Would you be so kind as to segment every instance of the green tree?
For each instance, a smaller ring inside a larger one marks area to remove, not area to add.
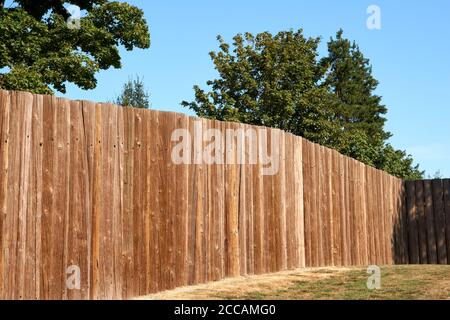
[[[339,30],[336,35],[336,39],[331,39],[328,43],[328,56],[321,59],[321,63],[326,69],[326,74],[323,85],[334,94],[336,102],[334,106],[335,119],[341,128],[347,133],[352,134],[357,131],[365,134],[376,143],[378,139],[386,140],[392,135],[384,130],[384,125],[386,120],[384,116],[387,112],[387,108],[381,104],[381,97],[374,94],[374,90],[378,87],[378,82],[372,75],[372,68],[368,59],[366,59],[355,42],[351,43],[348,39],[343,38],[343,31]]]
[[[201,117],[275,127],[307,138],[326,145],[332,145],[337,133],[337,128],[332,121],[331,108],[327,107],[332,101],[332,95],[327,92],[326,88],[320,87],[318,83],[322,76],[322,69],[317,60],[317,47],[319,42],[319,38],[305,38],[301,30],[284,32],[273,35],[267,32],[261,33],[255,36],[249,33],[236,35],[233,39],[233,48],[219,36],[220,51],[209,53],[221,78],[206,82],[211,88],[211,92],[206,92],[198,86],[194,86],[195,94],[195,102],[182,101],[182,105],[191,108]]]
[[[67,82],[73,83],[84,89],[92,89],[96,87],[96,81],[95,74],[101,70],[121,67],[121,60],[118,47],[123,46],[127,51],[136,48],[148,48],[150,44],[150,37],[148,27],[141,10],[127,3],[103,0],[16,0],[13,6],[6,8],[4,1],[0,1],[0,88],[11,90],[20,90],[52,94],[54,90],[65,92]],[[65,7],[69,4],[78,5],[82,11],[82,16],[80,20],[80,28],[69,28],[67,22],[69,15]]]
[[[198,116],[214,119],[275,127],[304,137],[312,141],[335,149],[346,155],[402,178],[420,178],[423,174],[413,163],[412,158],[403,151],[395,150],[387,141],[392,134],[384,130],[386,107],[381,104],[381,98],[373,93],[379,82],[373,77],[369,60],[364,57],[357,45],[343,38],[342,31],[338,31],[336,39],[328,43],[329,55],[319,60],[317,50],[319,38],[304,38],[302,30],[282,32],[274,35],[267,32],[255,35],[249,34],[234,36],[232,47],[218,36],[220,52],[211,52],[210,55],[220,78],[206,82],[211,91],[206,91],[194,85],[195,101],[191,102],[183,101],[182,105],[195,111]]]
[[[114,102],[119,105],[128,107],[141,108],[149,108],[150,104],[149,103],[149,96],[148,92],[145,88],[144,82],[138,77],[135,79],[130,79],[123,85],[122,93],[118,96]]]
[[[321,59],[321,65],[326,69],[324,80],[321,85],[334,95],[335,102],[333,104],[335,121],[342,130],[342,134],[337,144],[333,146],[342,153],[397,176],[409,179],[420,179],[423,175],[418,166],[414,166],[411,156],[400,150],[395,150],[387,141],[392,135],[384,130],[386,119],[387,107],[381,104],[381,97],[373,93],[379,84],[372,74],[372,68],[369,59],[365,58],[357,44],[343,37],[343,31],[339,29],[334,40],[332,37],[328,43],[328,55]]]

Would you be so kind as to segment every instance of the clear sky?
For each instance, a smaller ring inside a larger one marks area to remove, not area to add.
[[[376,93],[383,97],[383,103],[389,108],[387,129],[394,134],[391,143],[397,148],[406,149],[428,174],[440,170],[445,177],[450,177],[450,0],[421,1],[391,0],[338,0],[316,0],[312,1],[300,0],[238,0],[216,1],[206,0],[176,1],[134,0],[129,2],[143,9],[150,27],[152,45],[149,50],[122,51],[123,68],[119,70],[111,69],[98,74],[98,88],[86,92],[70,84],[66,96],[75,99],[85,99],[97,101],[107,101],[116,96],[129,76],[142,76],[151,94],[151,103],[153,109],[192,113],[180,106],[181,100],[193,100],[193,85],[198,84],[204,87],[207,80],[215,77],[216,73],[208,55],[208,51],[217,50],[216,36],[220,33],[228,42],[236,33],[269,31],[273,33],[283,30],[303,28],[307,36],[320,36],[324,39],[320,49],[322,56],[326,51],[326,41],[342,27],[346,37],[357,42],[363,52],[371,61],[375,78],[381,82]],[[366,11],[369,5],[378,5],[381,10],[381,30],[369,30],[365,24],[369,15]]]

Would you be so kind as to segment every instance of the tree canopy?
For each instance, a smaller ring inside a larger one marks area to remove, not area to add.
[[[423,174],[413,163],[412,158],[403,151],[394,149],[387,141],[392,135],[384,130],[386,107],[381,104],[381,97],[373,94],[379,82],[372,76],[372,67],[357,45],[344,38],[342,29],[328,43],[328,55],[320,59],[318,52],[319,38],[306,38],[302,30],[294,31],[281,31],[275,35],[266,32],[255,35],[249,33],[236,35],[231,46],[219,36],[219,51],[209,53],[219,75],[217,79],[207,81],[208,91],[194,85],[195,101],[183,101],[182,105],[195,111],[198,116],[214,119],[241,122],[278,128],[304,137],[312,141],[335,149],[342,153],[402,178],[413,179],[420,178]]]
[[[123,46],[127,51],[136,48],[148,48],[150,44],[150,37],[147,23],[143,15],[143,11],[127,3],[103,0],[73,0],[69,1],[59,0],[16,0],[13,6],[6,8],[4,1],[0,1],[0,88],[11,90],[24,90],[36,93],[51,93],[55,90],[65,93],[67,82],[73,83],[84,89],[92,89],[96,87],[96,82],[95,74],[101,70],[121,67],[121,60],[118,47]],[[69,14],[65,7],[70,4],[79,6],[82,11],[80,22],[80,28],[69,28],[67,24]]]
[[[183,101],[181,105],[193,109],[199,116],[213,119],[242,122],[251,124],[268,126],[277,128],[300,135],[323,144],[330,144],[334,133],[338,128],[332,121],[332,114],[327,105],[332,102],[332,97],[325,88],[318,85],[323,71],[317,60],[317,47],[319,42],[319,38],[305,38],[301,30],[297,32],[281,32],[274,36],[267,32],[254,36],[249,33],[242,35],[238,34],[233,39],[233,50],[219,35],[220,52],[211,52],[210,55],[221,78],[206,82],[211,88],[211,92],[206,92],[198,86],[194,86],[196,101],[192,102]]]

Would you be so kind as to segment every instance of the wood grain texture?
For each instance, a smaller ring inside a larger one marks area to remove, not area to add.
[[[438,264],[447,264],[447,254],[445,234],[445,222],[444,200],[443,185],[443,181],[437,179],[432,181],[434,215],[436,235],[436,241],[438,260]]]
[[[428,259],[428,263],[435,264],[438,262],[437,258],[436,235],[434,220],[433,202],[432,187],[432,180],[423,180],[424,187],[425,199],[425,213],[427,228],[427,243]],[[406,184],[406,189],[411,185]]]
[[[448,263],[450,251],[450,180],[402,181],[332,150],[280,130],[190,117],[182,114],[125,108],[112,105],[0,90],[0,299],[124,299],[177,287],[242,275],[272,272],[301,267],[338,266],[403,263]],[[179,142],[172,139],[176,129],[184,130],[183,143],[188,163],[175,163],[172,152]],[[80,289],[68,288],[67,280],[74,265],[80,269]],[[266,173],[271,165],[277,169],[271,174]]]

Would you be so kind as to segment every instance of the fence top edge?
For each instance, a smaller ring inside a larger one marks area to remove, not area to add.
[[[402,180],[384,171],[363,163],[356,159],[344,155],[333,149],[311,141],[301,136],[296,135],[290,132],[277,128],[268,127],[261,125],[244,124],[233,121],[225,121],[203,118],[193,115],[189,115],[181,112],[177,112],[161,110],[143,109],[136,109],[141,111],[139,112],[169,115],[168,114],[180,117],[186,117],[190,120],[204,120],[214,122],[220,122],[220,123],[233,125],[240,124],[244,127],[248,127],[259,128],[267,130],[268,129],[284,133],[286,135],[290,135],[301,139],[298,141],[305,141],[317,146],[328,149],[332,151],[335,151],[339,154],[348,159],[359,163],[368,168],[372,168],[398,180]],[[62,97],[54,95],[48,95],[36,94],[24,91],[8,90],[0,89],[0,95],[6,94],[26,95],[30,95],[33,97],[55,99],[72,102],[78,102],[82,105],[87,104],[95,106],[98,105],[107,105],[112,107],[123,108],[130,110],[135,110],[135,108],[125,107],[109,102],[95,102],[90,100],[80,99],[71,99],[66,97]]]

